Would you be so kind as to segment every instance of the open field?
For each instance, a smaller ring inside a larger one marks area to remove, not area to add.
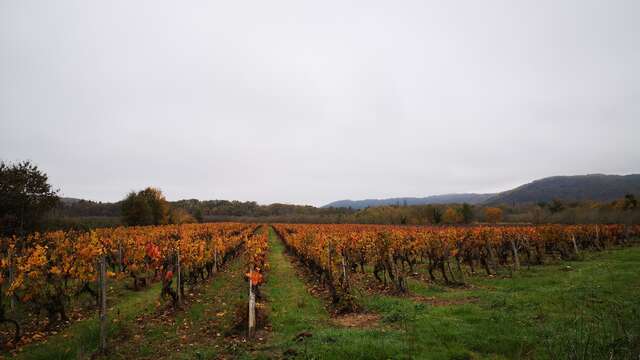
[[[198,281],[185,280],[184,296],[177,305],[168,297],[160,297],[160,291],[166,284],[149,277],[150,285],[133,290],[129,279],[115,276],[109,283],[107,321],[107,351],[98,357],[113,359],[230,359],[234,358],[367,359],[552,359],[556,358],[597,359],[603,358],[632,359],[640,354],[640,252],[632,238],[624,245],[608,246],[600,251],[583,250],[581,240],[579,253],[566,259],[548,254],[541,264],[530,264],[523,258],[516,271],[514,256],[501,265],[498,260],[489,266],[489,271],[479,270],[473,273],[466,265],[429,276],[429,261],[417,261],[411,270],[398,262],[393,274],[380,272],[385,284],[372,275],[377,265],[374,260],[353,269],[348,259],[343,267],[336,252],[328,254],[335,264],[323,262],[331,272],[314,271],[291,250],[271,226],[222,225],[234,231],[244,231],[242,246],[218,265],[218,270]],[[20,359],[73,359],[94,357],[99,347],[100,322],[89,296],[69,303],[70,324],[28,333],[29,341],[18,344],[18,349],[6,349],[4,357]],[[253,288],[257,295],[257,321],[255,335],[247,338],[246,317],[248,296],[247,269],[262,274]],[[183,277],[198,272],[194,261],[183,263]],[[390,276],[404,275],[405,291],[399,292]],[[343,285],[341,269],[348,271],[348,293]],[[10,334],[11,327],[3,323],[3,334]],[[27,305],[20,302],[17,309],[26,313]],[[193,236],[190,241],[197,245],[199,237]],[[345,312],[345,297],[351,309]],[[332,285],[339,296],[335,300]],[[170,253],[164,248],[160,256]]]

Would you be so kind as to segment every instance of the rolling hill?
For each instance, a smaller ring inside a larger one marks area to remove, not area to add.
[[[467,193],[463,194],[453,194],[437,195],[419,198],[415,197],[408,197],[381,199],[351,200],[342,200],[333,202],[322,207],[333,207],[337,208],[342,207],[346,208],[361,209],[369,207],[392,205],[420,205],[435,204],[458,203],[480,204],[496,195],[497,194],[482,194]]]
[[[391,205],[419,205],[457,203],[482,204],[517,204],[541,202],[548,202],[555,199],[570,201],[582,201],[587,200],[602,201],[610,201],[621,198],[630,193],[640,195],[640,174],[626,175],[615,175],[592,174],[588,175],[566,176],[558,176],[543,178],[497,194],[477,194],[471,193],[439,195],[423,197],[353,200],[342,200],[333,202],[323,207],[350,207],[354,209],[362,209],[368,207]]]
[[[567,176],[557,176],[540,179],[498,194],[485,202],[489,204],[517,204],[539,202],[548,202],[554,199],[569,201],[578,201],[591,200],[603,202],[610,201],[621,198],[628,194],[640,194],[640,174],[628,175],[614,175],[593,174],[589,175]]]

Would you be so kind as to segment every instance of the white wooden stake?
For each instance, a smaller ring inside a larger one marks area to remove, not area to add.
[[[249,308],[248,331],[248,337],[251,338],[254,336],[255,330],[255,312],[256,304],[255,295],[253,291],[252,280],[252,270],[250,267],[249,280]]]
[[[579,252],[579,249],[578,249],[575,237],[576,236],[572,234],[571,237],[572,242],[576,256]]]
[[[511,237],[510,241],[512,249],[512,254],[513,252],[515,270],[519,270],[520,268],[520,264],[519,260],[517,247],[515,242]]]

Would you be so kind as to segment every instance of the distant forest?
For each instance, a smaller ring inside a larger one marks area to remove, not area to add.
[[[453,194],[432,196],[424,198],[399,198],[372,200],[340,200],[323,207],[283,204],[261,205],[252,201],[209,200],[205,201],[194,199],[169,202],[162,195],[161,190],[148,188],[138,193],[130,193],[121,202],[105,203],[62,197],[53,210],[48,212],[41,227],[48,230],[54,229],[107,227],[130,224],[238,221],[265,223],[345,223],[431,225],[448,224],[452,225],[491,222],[516,223],[557,223],[564,224],[587,223],[609,223],[640,224],[640,207],[637,200],[640,196],[640,174],[618,175],[592,174],[588,175],[547,177],[497,194]]]
[[[249,202],[219,200],[200,201],[194,199],[169,202],[171,209],[181,209],[191,215],[191,221],[209,222],[226,221],[309,223],[350,223],[418,225],[461,224],[492,222],[521,223],[619,223],[636,224],[640,223],[640,207],[635,196],[629,195],[610,202],[580,201],[563,201],[539,202],[534,204],[498,205],[444,204],[416,205],[396,205],[373,207],[362,209],[305,206],[284,204],[259,205],[255,202]],[[45,227],[49,229],[83,227],[81,228],[105,227],[122,225],[122,202],[106,203],[63,198],[59,205],[46,218]],[[498,219],[488,219],[488,214],[494,209],[499,209]]]

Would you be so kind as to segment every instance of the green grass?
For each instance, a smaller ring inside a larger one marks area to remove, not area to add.
[[[270,350],[273,354],[293,349],[299,358],[337,359],[341,358],[358,359],[546,359],[564,358],[591,359],[608,358],[613,348],[618,359],[637,358],[640,351],[640,248],[628,248],[588,254],[584,261],[564,262],[521,270],[512,277],[490,278],[479,276],[469,278],[470,288],[452,288],[441,285],[432,285],[416,280],[409,280],[410,292],[416,295],[438,299],[438,305],[409,296],[360,295],[358,299],[366,310],[378,313],[381,318],[380,325],[366,329],[347,329],[333,326],[321,303],[307,292],[304,285],[296,276],[283,254],[283,244],[271,233],[271,269],[266,288],[273,311],[271,318],[275,334]],[[312,332],[313,336],[301,344],[293,341],[294,335],[303,330]]]
[[[74,359],[88,357],[98,348],[99,328],[99,322],[96,316],[92,318],[74,323],[62,332],[48,338],[46,342],[36,343],[25,347],[15,358],[35,360],[42,359]],[[110,307],[108,311],[109,327],[109,338],[115,338],[124,331],[128,323],[132,322],[138,314],[153,308],[160,290],[160,285],[156,284],[145,290],[138,292],[128,291],[122,293],[118,303]]]
[[[108,359],[125,359],[138,358],[203,359],[214,358],[219,353],[229,354],[230,350],[225,345],[225,332],[231,327],[234,316],[234,305],[239,302],[246,303],[245,282],[242,277],[244,263],[240,257],[231,261],[227,269],[214,275],[213,279],[195,291],[194,299],[177,312],[164,321],[150,321],[158,317],[157,303],[159,298],[161,284],[157,283],[141,292],[125,291],[119,293],[118,302],[109,308]],[[15,358],[20,359],[79,359],[90,358],[98,347],[99,323],[96,316],[73,324],[60,333],[50,337],[44,342],[35,343],[25,347]],[[193,290],[187,287],[184,292],[188,295]],[[208,329],[208,335],[202,332],[203,327]],[[145,320],[141,322],[136,320],[141,317]],[[196,297],[200,302],[195,301]]]
[[[305,284],[296,275],[292,265],[284,255],[284,247],[270,228],[270,253],[268,258],[269,270],[263,290],[270,306],[269,320],[274,331],[275,341],[287,343],[288,339],[303,331],[327,326],[329,319],[329,314],[325,309],[322,302],[308,293]]]
[[[205,359],[214,358],[218,355],[242,351],[234,349],[225,342],[226,332],[233,326],[235,305],[239,303],[245,304],[248,296],[244,291],[246,283],[242,277],[244,266],[243,258],[239,257],[230,261],[226,269],[215,274],[210,282],[193,292],[194,296],[188,305],[183,305],[183,309],[161,321],[156,317],[144,322],[143,326],[137,325],[132,326],[132,334],[120,344],[116,346],[109,358],[116,359],[146,358],[153,359]],[[190,290],[185,289],[185,295],[190,294]]]
[[[208,359],[223,356],[227,358],[279,358],[286,354],[300,359],[608,359],[613,350],[615,359],[637,359],[640,352],[640,248],[636,247],[584,254],[582,261],[560,262],[521,270],[513,275],[490,278],[482,275],[467,277],[468,287],[450,287],[409,279],[410,296],[367,295],[355,291],[358,302],[368,311],[379,315],[380,321],[365,328],[348,328],[337,325],[325,308],[324,301],[310,294],[284,252],[284,245],[269,228],[270,251],[268,260],[270,267],[263,288],[271,331],[260,335],[268,337],[266,343],[243,344],[225,337],[234,320],[234,304],[247,302],[246,283],[242,277],[244,262],[239,258],[229,263],[226,271],[220,273],[196,292],[196,300],[163,322],[145,322],[143,327],[135,320],[142,315],[153,317],[159,292],[159,283],[142,292],[124,292],[108,316],[119,320],[110,325],[110,338],[115,350],[108,358],[123,359],[135,358]],[[94,318],[76,323],[44,342],[26,347],[16,358],[22,359],[73,359],[88,356],[96,349],[98,321]],[[302,341],[294,340],[303,331],[313,335]]]
[[[468,303],[446,306],[434,306],[418,303],[410,299],[380,296],[363,299],[366,306],[392,318],[394,314],[405,314],[399,318],[407,323],[407,337],[417,340],[409,351],[418,358],[449,358],[458,356],[484,358],[569,358],[574,355],[578,358],[605,358],[617,341],[619,358],[629,358],[640,350],[640,266],[640,248],[628,248],[589,255],[586,261],[567,262],[521,270],[511,278],[497,278],[475,277],[470,279],[471,289],[449,289],[437,286],[432,288],[419,281],[409,280],[410,289],[413,293],[445,300],[470,299]]]
[[[269,319],[273,329],[273,336],[263,353],[262,357],[280,357],[286,351],[291,349],[300,358],[339,359],[349,358],[354,359],[378,359],[398,358],[406,346],[406,342],[401,330],[388,326],[379,326],[369,329],[356,329],[340,327],[333,325],[322,301],[310,294],[301,279],[297,276],[291,263],[284,255],[284,246],[270,228],[270,249],[269,260],[270,268],[264,289],[270,309]],[[302,332],[309,332],[313,335],[300,343],[295,340],[296,335]]]

